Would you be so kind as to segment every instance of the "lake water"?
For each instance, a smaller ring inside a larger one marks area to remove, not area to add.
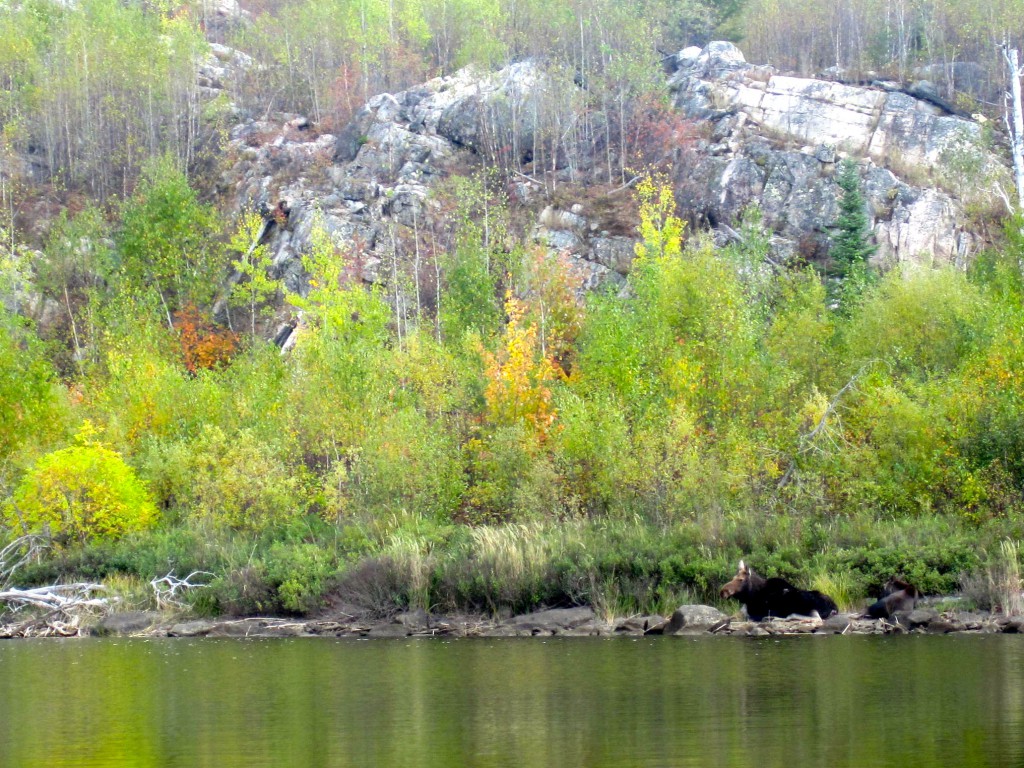
[[[45,640],[0,642],[0,766],[212,766],[565,767],[659,766],[1024,766],[1024,636],[960,636],[850,637],[828,636],[783,638],[684,638],[384,640]]]

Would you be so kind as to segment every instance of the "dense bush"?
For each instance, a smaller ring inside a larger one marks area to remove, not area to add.
[[[55,379],[55,372],[47,360],[42,346],[27,325],[12,317],[0,305],[0,491],[7,482],[8,463],[19,455],[29,456],[50,440],[60,435],[65,414],[66,400]]]
[[[50,453],[40,458],[20,483],[4,507],[4,518],[7,526],[25,533],[47,533],[58,545],[65,546],[90,540],[115,539],[130,533],[147,529],[157,524],[159,515],[144,484],[117,453],[99,444],[89,442]]]

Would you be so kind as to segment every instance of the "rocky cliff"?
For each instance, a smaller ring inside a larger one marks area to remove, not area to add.
[[[834,175],[837,160],[847,155],[858,160],[879,249],[875,257],[882,266],[903,262],[965,264],[981,243],[970,228],[964,200],[995,200],[1006,169],[986,150],[982,126],[890,83],[859,86],[785,76],[747,63],[735,45],[713,42],[703,49],[685,49],[671,60],[670,87],[675,107],[694,123],[698,139],[679,156],[672,174],[684,216],[713,228],[730,228],[750,205],[759,206],[780,254],[825,259],[840,194]],[[341,243],[358,244],[363,279],[384,281],[405,230],[427,227],[433,217],[445,215],[432,202],[431,189],[455,169],[479,164],[484,144],[500,134],[526,147],[536,129],[533,101],[546,86],[543,72],[527,61],[487,75],[465,70],[400,93],[376,95],[338,135],[320,134],[302,116],[284,115],[241,123],[232,130],[230,149],[236,162],[222,180],[240,207],[286,203],[290,217],[269,236],[276,270],[295,288],[302,287],[301,259],[315,219]],[[571,253],[587,273],[590,285],[628,273],[633,241],[581,204],[552,204],[533,180],[519,176],[507,180],[510,198],[533,213],[533,238],[550,248]],[[220,49],[217,55],[222,68],[239,57]],[[964,186],[964,167],[977,170],[971,187]]]
[[[733,221],[751,204],[760,206],[767,224],[807,257],[827,252],[830,226],[838,214],[834,167],[839,156],[858,158],[878,246],[876,259],[883,267],[902,262],[964,264],[980,245],[970,226],[964,203],[990,207],[1009,180],[1003,167],[987,149],[987,138],[979,121],[948,113],[931,98],[918,98],[907,91],[931,95],[924,82],[906,90],[896,83],[880,82],[868,87],[777,75],[771,68],[751,66],[733,44],[716,42],[702,49],[690,48],[678,53],[669,83],[678,110],[706,125],[706,137],[692,156],[688,179],[680,185],[680,202],[712,224]]]

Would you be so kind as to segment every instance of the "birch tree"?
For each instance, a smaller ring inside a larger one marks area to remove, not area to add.
[[[1019,62],[1019,51],[1015,48],[1010,48],[1005,42],[1001,47],[1008,74],[1010,90],[1005,101],[1005,118],[1010,137],[1018,210],[1024,209],[1024,111],[1022,111],[1021,77],[1022,73]]]

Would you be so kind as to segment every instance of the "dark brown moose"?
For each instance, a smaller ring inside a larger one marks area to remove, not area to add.
[[[782,578],[763,578],[741,560],[737,574],[732,580],[723,586],[720,593],[724,599],[735,598],[745,606],[749,618],[756,621],[761,621],[770,616],[783,618],[793,615],[816,616],[824,619],[838,612],[838,608],[832,599],[817,590],[800,590]]]
[[[868,607],[867,615],[875,619],[887,619],[899,611],[910,611],[914,609],[921,594],[916,587],[899,578],[890,578],[883,587],[883,597]]]

